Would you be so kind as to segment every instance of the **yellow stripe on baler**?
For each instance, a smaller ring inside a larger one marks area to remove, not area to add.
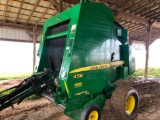
[[[103,64],[91,66],[83,67],[76,69],[75,69],[69,72],[71,73],[75,73],[87,71],[98,70],[108,68],[111,66],[111,67],[120,66],[124,64],[124,61],[114,61],[116,62],[111,62],[111,64]]]
[[[69,93],[68,87],[66,82],[64,82],[65,88],[66,88],[66,92]]]
[[[114,61],[116,62],[111,62],[111,67],[118,66],[120,66],[124,64],[124,61]]]
[[[98,65],[90,66],[80,68],[70,71],[70,73],[75,73],[79,72],[88,71],[96,70],[108,68],[110,67],[110,64],[102,64]]]

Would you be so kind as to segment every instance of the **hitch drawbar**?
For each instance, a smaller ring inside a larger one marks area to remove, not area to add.
[[[23,81],[18,85],[8,89],[1,92],[0,93],[0,110],[2,110],[10,106],[13,107],[13,104],[18,103],[16,104],[20,104],[25,98],[29,97],[29,96],[44,90],[46,86],[47,82],[47,77],[49,73],[47,72],[43,72],[41,73],[40,73],[33,75],[32,76],[28,78]],[[6,95],[3,95],[4,92],[10,92],[8,91],[12,91],[12,92]]]

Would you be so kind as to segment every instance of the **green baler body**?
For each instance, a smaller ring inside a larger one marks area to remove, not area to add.
[[[74,111],[78,109],[83,109],[83,107],[89,104],[93,103],[97,104],[102,108],[104,104],[105,99],[110,97],[115,88],[116,87],[111,84],[120,78],[124,78],[133,73],[135,69],[134,58],[132,53],[132,49],[129,45],[125,44],[127,40],[128,35],[126,30],[114,21],[114,12],[102,3],[82,2],[67,10],[47,20],[44,25],[38,53],[39,60],[37,65],[35,69],[36,72],[40,72],[44,68],[54,68],[54,70],[59,69],[58,79],[60,86],[60,93],[53,93],[58,95],[56,96],[63,98],[62,96],[66,96],[69,101],[61,100],[55,99],[55,103],[60,104],[66,104],[66,108],[65,113],[69,116],[75,119],[74,115],[66,113],[69,111]],[[56,64],[53,57],[59,55],[58,59],[60,66],[59,68],[55,66],[51,67]],[[55,48],[52,50],[51,48]],[[54,54],[52,57],[52,53]]]

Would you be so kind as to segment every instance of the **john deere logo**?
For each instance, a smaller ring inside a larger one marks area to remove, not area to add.
[[[59,15],[56,20],[58,22],[60,19]]]

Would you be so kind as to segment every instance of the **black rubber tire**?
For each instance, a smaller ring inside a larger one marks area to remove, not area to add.
[[[85,108],[84,109],[81,114],[81,120],[88,120],[89,116],[92,111],[97,111],[98,113],[98,119],[96,120],[100,120],[101,116],[101,112],[100,108],[96,105],[94,104],[92,104],[90,105]]]
[[[139,100],[137,91],[136,90],[132,88],[127,86],[126,87],[122,86],[124,87],[118,87],[113,93],[110,101],[110,105],[111,111],[114,117],[118,120],[131,120],[135,118],[136,116],[139,104]],[[127,113],[126,111],[125,104],[126,106],[126,101],[129,96],[133,96],[135,100],[135,105],[133,111],[131,113]]]

